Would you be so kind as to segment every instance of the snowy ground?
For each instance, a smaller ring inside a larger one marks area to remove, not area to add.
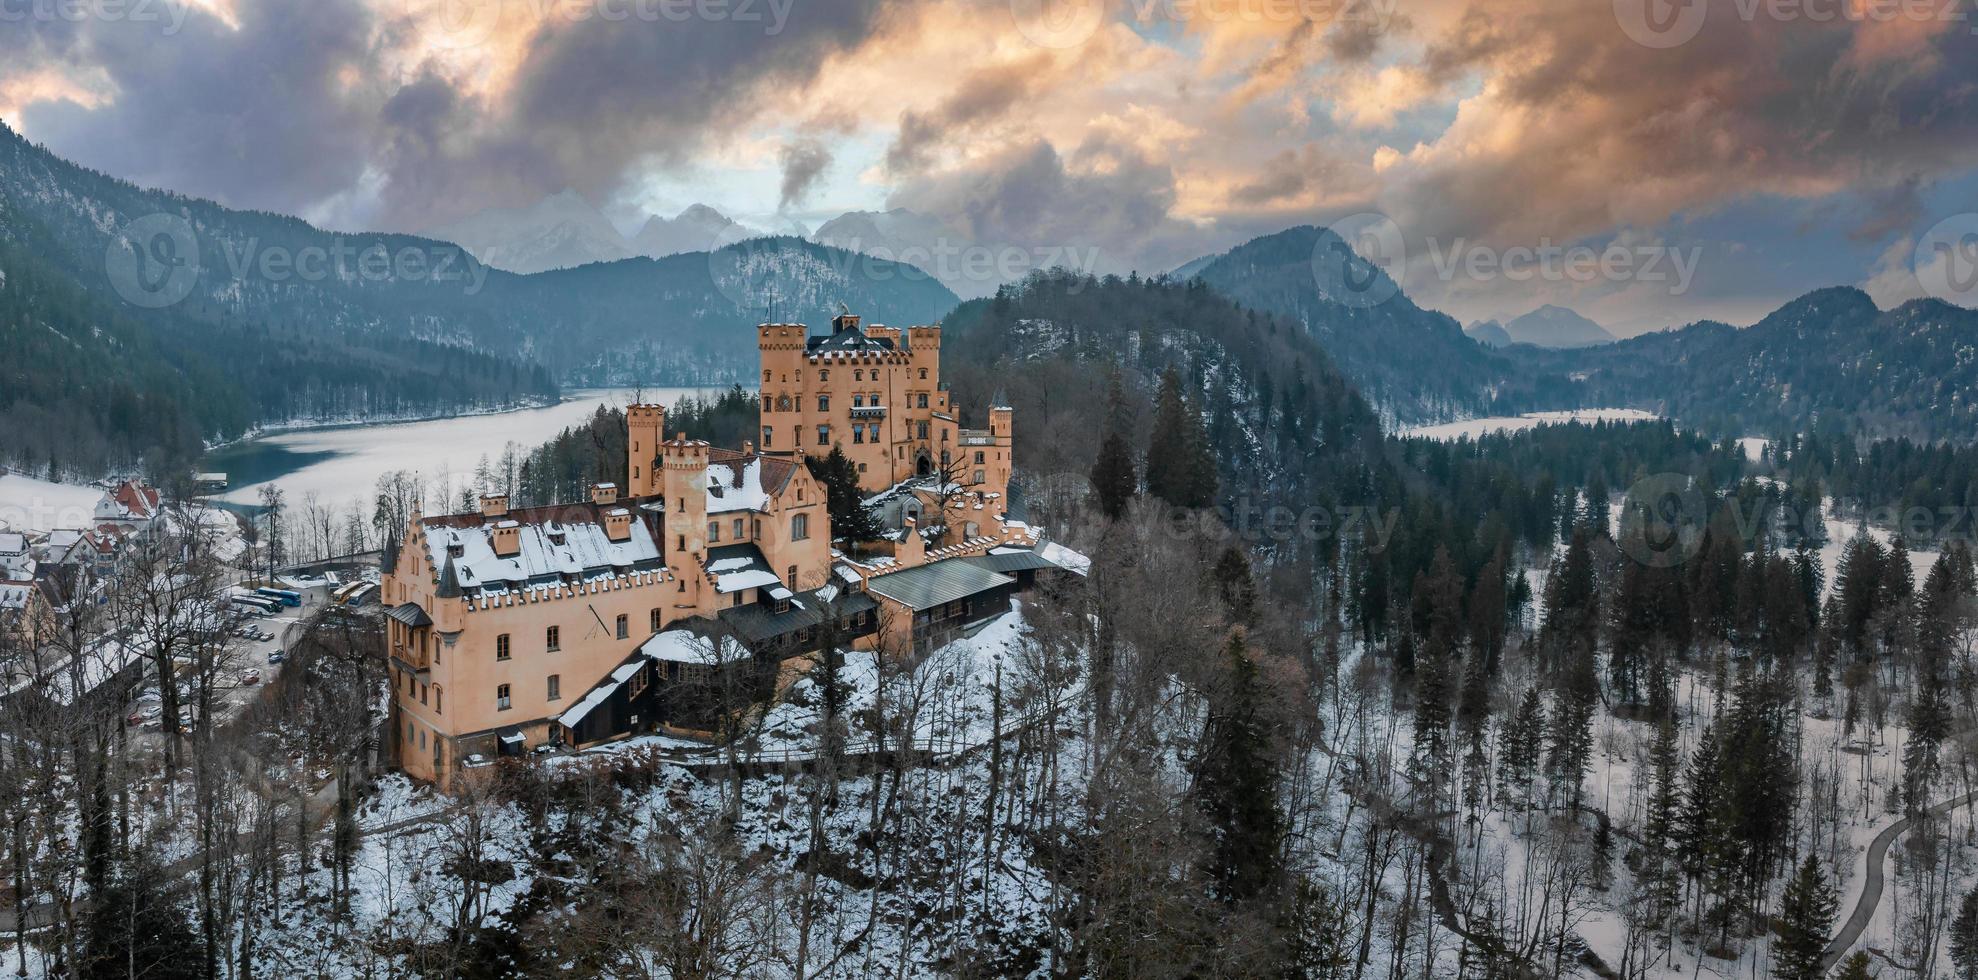
[[[1585,409],[1581,410],[1529,413],[1518,416],[1482,418],[1403,429],[1397,435],[1404,438],[1423,438],[1441,441],[1452,441],[1463,438],[1474,439],[1487,434],[1525,431],[1544,425],[1569,423],[1622,422],[1656,421],[1662,418],[1654,413],[1633,409]]]
[[[104,492],[94,487],[55,483],[15,474],[0,476],[0,526],[18,530],[48,531],[60,528],[82,528],[94,526],[94,509]]]

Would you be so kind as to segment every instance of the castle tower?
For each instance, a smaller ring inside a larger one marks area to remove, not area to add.
[[[627,443],[628,463],[628,484],[624,493],[631,497],[647,496],[658,492],[659,480],[654,471],[654,464],[663,436],[665,417],[665,409],[658,405],[636,404],[627,407],[628,439]]]
[[[659,445],[660,474],[656,492],[663,494],[666,511],[666,540],[661,544],[675,575],[683,580],[698,581],[702,576],[700,564],[706,554],[706,477],[709,443],[690,439],[681,434]]]

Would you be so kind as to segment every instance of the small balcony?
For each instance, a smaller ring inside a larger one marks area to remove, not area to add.
[[[390,654],[392,661],[403,669],[422,674],[430,671],[430,659],[428,654],[417,647],[401,643],[393,643]]]
[[[885,417],[887,411],[886,406],[880,405],[873,406],[855,406],[851,408],[851,417],[858,419],[872,419]]]

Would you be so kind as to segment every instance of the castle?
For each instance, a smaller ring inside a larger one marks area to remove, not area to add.
[[[1013,456],[1012,411],[992,406],[987,430],[960,429],[939,376],[940,327],[868,327],[847,313],[821,338],[796,323],[760,326],[762,444],[727,450],[666,431],[666,410],[654,404],[627,408],[627,485],[599,484],[586,502],[513,510],[504,496],[483,496],[477,513],[412,517],[385,550],[380,595],[385,611],[396,759],[406,773],[447,787],[456,774],[506,755],[563,750],[662,729],[713,727],[705,695],[719,678],[760,697],[786,676],[782,663],[832,643],[909,657],[1002,610],[1038,572],[1083,569],[1006,512]],[[873,507],[894,504],[892,533],[851,556],[833,550],[826,491],[805,462],[836,447],[855,463]]]

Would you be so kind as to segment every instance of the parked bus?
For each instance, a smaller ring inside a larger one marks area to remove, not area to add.
[[[302,603],[302,597],[300,593],[291,590],[263,587],[255,590],[256,594],[274,600],[287,607],[299,607]]]
[[[354,607],[361,606],[376,596],[379,586],[375,583],[359,583],[360,587],[353,591],[346,600],[346,604]]]
[[[332,593],[331,605],[344,605],[359,591],[369,584],[360,580],[343,585]]]
[[[230,600],[235,607],[247,611],[267,615],[274,615],[278,613],[281,607],[280,603],[267,597],[242,593],[231,596]]]

